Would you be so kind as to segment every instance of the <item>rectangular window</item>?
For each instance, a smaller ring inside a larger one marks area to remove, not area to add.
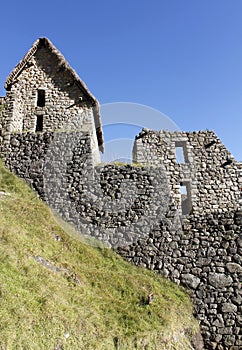
[[[40,107],[44,107],[45,105],[45,90],[41,89],[37,90],[37,106]]]
[[[180,192],[182,196],[187,197],[187,191],[188,193],[187,188],[187,184],[181,183],[180,186]]]
[[[181,182],[180,185],[181,203],[182,215],[188,215],[190,212],[191,214],[192,206],[191,195],[190,182],[188,181],[186,182]]]
[[[176,141],[175,144],[176,157],[176,161],[179,165],[180,164],[188,163],[188,158],[186,146],[186,142],[184,141]]]
[[[43,115],[38,115],[36,119],[36,127],[35,131],[38,132],[42,132],[43,130]]]

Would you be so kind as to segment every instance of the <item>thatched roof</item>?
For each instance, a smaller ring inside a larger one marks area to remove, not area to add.
[[[30,60],[32,56],[36,53],[39,48],[44,47],[48,48],[57,58],[61,67],[69,72],[73,78],[76,84],[87,98],[88,101],[92,104],[94,112],[95,124],[98,139],[98,143],[101,151],[103,152],[103,144],[104,144],[102,128],[100,114],[100,108],[99,103],[95,97],[91,93],[88,89],[86,85],[79,77],[75,71],[73,70],[64,57],[60,52],[52,43],[49,39],[45,38],[40,38],[36,40],[30,49],[23,58],[17,65],[10,74],[7,78],[5,84],[5,88],[7,91],[11,90],[11,86]]]

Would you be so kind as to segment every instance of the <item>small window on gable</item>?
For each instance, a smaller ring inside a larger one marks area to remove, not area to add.
[[[36,119],[36,125],[35,132],[42,132],[43,130],[43,115],[38,115]]]
[[[45,105],[45,90],[41,89],[37,90],[37,106],[40,107],[44,107]]]
[[[180,164],[188,163],[188,157],[187,153],[186,142],[184,141],[176,141],[175,144],[176,157],[176,161],[179,165]]]
[[[190,213],[191,213],[192,208],[191,193],[190,182],[188,181],[184,182],[181,182],[180,185],[181,203],[182,215],[187,215]]]

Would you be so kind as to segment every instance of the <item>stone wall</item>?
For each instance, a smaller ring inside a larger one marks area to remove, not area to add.
[[[92,173],[94,165],[91,150],[91,142],[89,133],[79,132],[62,132],[58,133],[54,132],[45,132],[43,133],[18,133],[10,135],[9,143],[1,150],[1,157],[8,168],[11,171],[27,182],[37,193],[42,199],[47,200],[45,192],[45,173],[48,173],[48,165],[51,170],[55,165],[55,164],[51,165],[48,161],[48,154],[52,154],[52,158],[57,152],[62,158],[56,159],[56,167],[58,166],[60,172],[66,171],[66,162],[69,162],[68,157],[72,157],[72,153],[68,156],[68,146],[74,142],[78,150],[78,154],[86,158],[86,166]],[[53,183],[54,188],[56,188],[57,183]]]
[[[184,133],[153,132],[144,130],[136,139],[134,151],[136,161],[146,163],[142,166],[120,166],[113,164],[94,166],[91,149],[90,133],[73,132],[59,133],[55,132],[11,134],[9,145],[2,150],[2,156],[8,168],[26,180],[53,209],[64,220],[78,229],[83,238],[91,244],[96,244],[96,239],[115,249],[123,257],[134,264],[152,269],[189,289],[194,302],[194,311],[201,324],[201,329],[206,349],[230,349],[239,350],[242,345],[241,332],[241,282],[242,272],[241,263],[242,241],[241,175],[242,171],[241,164],[236,162],[212,132]],[[181,203],[183,195],[180,191],[180,182],[190,182],[190,199],[193,207],[186,215],[182,215]],[[176,146],[185,149],[183,163],[175,155]]]
[[[163,220],[154,231],[150,232],[149,237],[134,244],[124,247],[118,247],[117,252],[131,263],[157,271],[175,282],[188,288],[194,303],[194,314],[200,322],[201,330],[205,345],[205,349],[241,349],[242,343],[241,331],[242,321],[241,311],[242,293],[241,285],[242,275],[241,259],[242,247],[242,211],[228,212],[224,215],[212,213],[204,216],[198,215],[190,215],[183,224],[183,229],[171,230],[170,223]]]
[[[100,165],[92,168],[88,161],[87,154],[83,152],[73,135],[69,143],[57,142],[55,147],[47,153],[44,172],[45,182],[45,199],[60,217],[77,228],[83,238],[95,245],[96,239],[111,247],[116,247],[127,245],[145,237],[159,221],[167,216],[174,208],[165,176],[159,168],[133,167],[129,165],[120,166],[113,164]]]
[[[8,145],[2,151],[2,158],[9,169],[23,179],[65,220],[76,227],[85,237],[98,239],[112,247],[116,247],[131,243],[143,237],[163,218],[167,216],[173,206],[165,174],[160,168],[134,167],[129,165],[123,166],[108,164],[94,167],[94,163],[92,158],[90,137],[88,133],[74,132],[47,132],[43,133],[12,133]]]

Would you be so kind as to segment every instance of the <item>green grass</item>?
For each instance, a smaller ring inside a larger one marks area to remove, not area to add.
[[[10,195],[0,196],[0,350],[20,349],[29,350],[39,350],[69,349],[73,350],[114,349],[124,350],[141,349],[190,349],[189,336],[196,331],[198,326],[192,315],[192,307],[188,296],[184,290],[158,275],[147,270],[130,265],[109,249],[90,247],[79,240],[77,233],[68,234],[60,228],[46,205],[36,197],[26,184],[8,172],[0,162],[0,191],[6,191]],[[59,268],[59,272],[52,272],[33,258],[39,255],[53,265]],[[144,303],[150,290],[154,292],[155,298],[151,306]],[[53,239],[58,236],[60,240]]]

